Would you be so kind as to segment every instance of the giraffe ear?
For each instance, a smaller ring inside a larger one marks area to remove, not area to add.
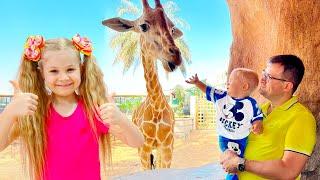
[[[112,19],[108,19],[103,21],[102,22],[103,25],[108,27],[116,31],[120,32],[124,32],[129,31],[134,29],[134,22],[132,21],[127,20],[120,18],[110,18]]]

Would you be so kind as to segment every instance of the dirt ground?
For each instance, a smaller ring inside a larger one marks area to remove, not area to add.
[[[174,151],[172,163],[171,168],[186,168],[202,166],[203,165],[214,162],[217,162],[219,157],[219,153],[216,133],[212,130],[193,130],[190,135],[185,138],[176,138],[174,145]],[[136,172],[141,171],[139,158],[137,154],[137,149],[129,147],[123,144],[118,141],[114,141],[112,145],[113,147],[112,151],[113,163],[113,167],[108,169],[106,175],[103,175],[104,179],[110,179],[107,177],[129,174]],[[7,149],[0,153],[0,179],[3,180],[23,179],[27,179],[22,171],[20,160],[18,153],[19,153],[17,144],[10,146]]]

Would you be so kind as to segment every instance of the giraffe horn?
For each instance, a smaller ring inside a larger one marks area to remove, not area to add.
[[[160,0],[155,0],[155,3],[156,7],[162,7],[161,2],[160,4]]]
[[[148,1],[149,0],[142,0],[142,2],[144,10],[151,8],[150,7]]]

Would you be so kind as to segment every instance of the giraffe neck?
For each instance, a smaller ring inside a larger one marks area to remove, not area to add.
[[[156,109],[161,108],[167,103],[159,81],[157,72],[155,64],[155,60],[150,56],[142,51],[142,61],[144,69],[144,75],[146,82],[147,94],[148,92],[147,98],[149,98],[151,102]]]

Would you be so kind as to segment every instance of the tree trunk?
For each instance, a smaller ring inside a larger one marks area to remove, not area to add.
[[[320,87],[320,55],[320,0],[270,0],[266,1],[262,0],[227,0],[229,7],[232,25],[233,42],[231,48],[229,72],[236,67],[246,67],[261,72],[266,65],[267,60],[272,56],[280,54],[293,54],[299,56],[303,61],[306,69],[303,81],[298,90],[297,94],[301,103],[305,105],[311,110],[319,126],[320,114],[320,95],[319,91]],[[304,179],[320,179],[320,162],[319,143],[317,143],[315,149],[302,174]],[[255,93],[259,102],[263,102],[264,98]],[[319,133],[317,129],[317,139],[319,139]]]

